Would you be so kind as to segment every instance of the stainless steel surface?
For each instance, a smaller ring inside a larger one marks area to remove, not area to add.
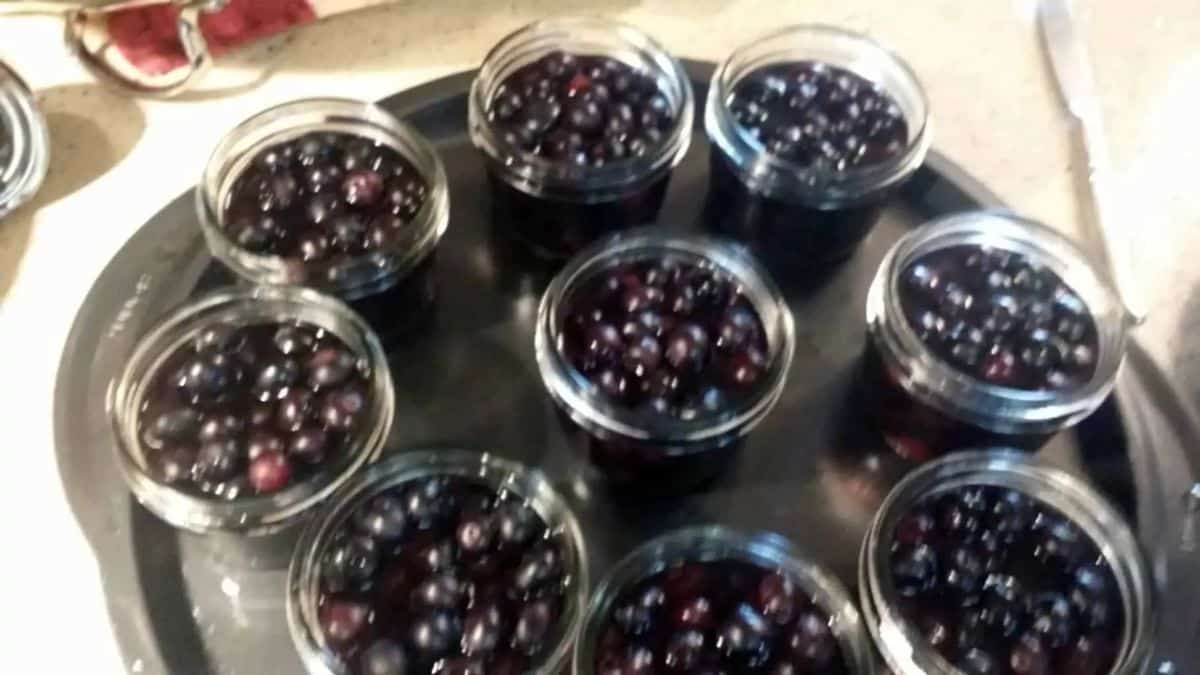
[[[1122,297],[1131,321],[1138,325],[1146,319],[1145,299],[1132,268],[1132,239],[1117,239],[1117,232],[1131,233],[1134,228],[1120,227],[1126,217],[1123,203],[1113,179],[1110,155],[1103,128],[1102,113],[1090,64],[1072,17],[1069,0],[1039,0],[1038,15],[1044,46],[1050,58],[1059,88],[1067,108],[1076,124],[1081,148],[1087,160],[1094,232],[1114,284]]]
[[[888,489],[911,468],[862,425],[856,372],[865,336],[864,307],[868,285],[887,248],[907,229],[929,218],[982,205],[998,206],[996,198],[957,167],[933,153],[855,256],[825,276],[780,280],[796,319],[797,349],[788,384],[777,409],[754,431],[732,470],[704,491],[680,499],[647,503],[614,498],[567,441],[537,375],[532,332],[539,297],[554,272],[514,252],[500,227],[491,226],[482,163],[466,134],[466,97],[472,74],[466,73],[423,85],[383,101],[429,136],[446,162],[455,214],[436,261],[440,299],[430,331],[393,350],[392,367],[397,387],[397,419],[386,453],[431,446],[485,448],[542,469],[578,513],[597,574],[649,538],[681,526],[710,523],[782,533],[853,588],[860,540]],[[234,280],[207,255],[188,194],[171,202],[136,234],[102,274],[82,307],[63,353],[55,401],[56,451],[66,495],[100,563],[112,621],[127,663],[145,673],[246,675],[302,672],[284,618],[285,570],[292,543],[191,536],[170,528],[133,502],[112,459],[102,394],[144,328],[188,296]],[[1148,558],[1163,619],[1153,663],[1173,662],[1180,673],[1200,672],[1195,635],[1200,622],[1200,568],[1194,554],[1178,548],[1188,517],[1185,496],[1197,480],[1194,450],[1200,447],[1200,421],[1144,351],[1134,344],[1111,400],[1072,432],[1056,435],[1040,456],[1093,482],[1129,519]],[[697,128],[692,150],[674,174],[662,221],[679,230],[696,226],[707,183],[708,144]],[[691,62],[687,69],[702,97],[713,68]]]

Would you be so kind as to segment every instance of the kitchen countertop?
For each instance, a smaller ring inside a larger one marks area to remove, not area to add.
[[[46,17],[0,18],[0,55],[32,85],[51,129],[53,158],[48,180],[36,199],[0,223],[0,369],[7,381],[0,394],[4,414],[6,471],[0,495],[0,530],[8,540],[0,566],[0,670],[7,672],[137,672],[137,663],[123,663],[109,629],[99,572],[63,496],[52,448],[51,404],[55,371],[72,319],[96,276],[132,233],[165,203],[193,185],[213,145],[228,128],[261,108],[308,95],[377,98],[439,76],[475,66],[498,37],[531,20],[553,14],[605,14],[642,26],[680,56],[715,60],[755,35],[788,23],[819,22],[864,31],[897,50],[914,67],[928,90],[936,123],[935,146],[987,184],[1016,210],[1081,236],[1083,164],[1072,151],[1068,124],[1040,49],[1032,0],[936,0],[899,4],[882,0],[799,0],[553,1],[406,0],[307,28],[226,60],[211,86],[237,88],[233,95],[201,94],[170,102],[133,101],[93,83],[61,46],[60,25]],[[1151,318],[1138,335],[1160,363],[1173,363],[1175,353],[1189,348],[1186,314],[1190,291],[1198,277],[1189,255],[1200,254],[1200,196],[1191,171],[1200,161],[1195,118],[1200,105],[1200,15],[1193,0],[1093,0],[1082,4],[1078,17],[1092,54],[1118,181],[1130,217],[1118,234],[1134,248],[1136,273],[1146,289]]]

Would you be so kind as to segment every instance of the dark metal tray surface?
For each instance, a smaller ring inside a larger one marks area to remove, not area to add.
[[[856,394],[856,372],[863,344],[866,290],[885,251],[906,230],[934,216],[973,208],[1003,206],[994,194],[936,152],[889,208],[860,251],[826,277],[786,285],[797,328],[797,353],[781,404],[750,437],[733,469],[703,492],[650,505],[615,500],[589,472],[585,458],[567,443],[537,374],[533,348],[534,319],[540,295],[553,271],[521,255],[490,217],[482,163],[466,134],[466,92],[474,73],[462,73],[389,97],[383,105],[415,124],[441,151],[451,182],[452,220],[435,260],[439,297],[431,327],[391,355],[399,409],[388,452],[425,447],[462,447],[486,450],[544,469],[578,511],[596,576],[640,542],[676,527],[709,522],[781,532],[853,586],[860,540],[886,491],[910,468],[864,426]],[[285,575],[290,542],[254,543],[218,536],[201,537],[176,531],[139,506],[125,487],[112,457],[114,443],[104,408],[105,390],[143,332],[165,312],[199,292],[236,281],[208,255],[187,193],[172,202],[137,232],[103,272],[82,306],[66,345],[57,381],[55,423],[58,462],[69,499],[101,566],[109,612],[128,670],[139,673],[216,674],[303,673],[284,620]],[[1198,673],[1200,666],[1195,640],[1200,626],[1200,572],[1194,516],[1200,502],[1186,497],[1197,474],[1193,450],[1200,447],[1200,428],[1190,408],[1142,348],[1133,346],[1114,396],[1088,421],[1050,441],[1042,456],[1091,480],[1128,515],[1149,558],[1158,598],[1159,638],[1149,672]],[[709,147],[698,117],[692,150],[674,174],[660,221],[665,228],[696,229],[706,188]],[[692,62],[686,64],[702,102],[713,66]]]

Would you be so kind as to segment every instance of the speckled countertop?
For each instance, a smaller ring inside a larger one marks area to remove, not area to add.
[[[1068,136],[1069,128],[1039,46],[1032,0],[812,1],[806,0],[544,1],[408,0],[308,28],[227,61],[211,85],[241,87],[236,93],[148,103],[123,98],[92,83],[61,47],[60,27],[48,18],[0,18],[0,54],[34,86],[54,139],[50,177],[36,200],[0,223],[0,369],[7,381],[0,391],[6,475],[0,487],[0,528],[7,542],[0,564],[0,671],[118,673],[135,667],[121,662],[109,630],[98,571],[63,497],[52,452],[51,399],[54,373],[71,320],[94,278],[127,238],[170,198],[191,187],[215,141],[230,127],[256,110],[290,99],[318,95],[377,98],[437,76],[475,66],[495,39],[524,23],[543,16],[581,13],[617,16],[645,28],[681,56],[714,60],[755,35],[787,23],[823,22],[866,32],[897,50],[911,63],[927,87],[936,121],[935,148],[964,165],[1018,211],[1079,234],[1081,168]],[[1192,172],[1200,162],[1195,117],[1200,105],[1200,14],[1193,0],[1094,0],[1080,3],[1079,18],[1092,54],[1121,193],[1130,208],[1121,232],[1134,244],[1137,273],[1147,287],[1152,318],[1139,335],[1164,363],[1191,344],[1190,324],[1183,318],[1198,274],[1191,256],[1200,254],[1200,198]]]

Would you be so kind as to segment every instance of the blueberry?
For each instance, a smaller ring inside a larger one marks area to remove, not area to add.
[[[181,441],[189,439],[198,432],[202,419],[200,414],[191,408],[183,407],[164,412],[155,417],[148,429],[147,434],[153,447],[161,447],[165,441]]]
[[[359,657],[358,662],[360,675],[407,675],[408,667],[408,660],[403,648],[395,641],[385,638],[380,638],[370,644]]]
[[[1038,636],[1032,634],[1028,634],[1021,637],[1011,651],[1009,657],[1009,667],[1013,675],[1049,675],[1051,672],[1050,655]]]
[[[193,399],[211,401],[222,397],[241,381],[242,375],[240,368],[224,353],[205,353],[196,356],[184,364],[179,373],[176,380],[180,388]]]
[[[248,460],[252,461],[265,452],[270,452],[283,453],[286,449],[286,443],[280,436],[268,431],[252,431],[247,438],[245,448],[246,448],[245,455]]]
[[[299,430],[306,422],[313,405],[313,397],[309,391],[299,388],[292,388],[280,398],[276,408],[275,417],[277,426],[283,431],[292,432]]]
[[[404,491],[402,499],[406,515],[411,523],[421,528],[426,529],[449,518],[456,507],[455,497],[451,492],[448,484],[444,479],[432,478],[418,482]]]
[[[635,339],[632,343],[626,347],[623,357],[623,365],[628,373],[639,378],[646,377],[657,369],[662,358],[662,349],[657,340],[652,335],[644,335]]]
[[[988,652],[977,648],[971,648],[955,664],[966,675],[999,675],[1003,672],[1002,667],[998,660]]]
[[[304,208],[308,222],[314,225],[321,225],[342,210],[342,206],[338,196],[330,193],[319,193],[309,199]],[[309,230],[306,234],[312,234],[313,230]]]
[[[273,344],[282,354],[289,356],[302,354],[311,350],[315,343],[315,337],[308,330],[295,326],[283,326],[276,331],[273,337]]]
[[[566,125],[573,130],[585,134],[591,134],[599,130],[604,123],[604,115],[599,103],[591,99],[575,100],[566,107]]]
[[[745,390],[754,386],[761,378],[767,366],[767,360],[765,354],[756,348],[748,347],[740,351],[732,354],[723,359],[723,380],[727,387],[736,390]]]
[[[462,622],[458,615],[451,610],[435,610],[418,616],[410,625],[409,640],[422,659],[428,661],[447,655],[460,638],[462,633]]]
[[[456,530],[456,540],[459,549],[463,554],[472,556],[484,554],[490,550],[495,539],[498,529],[496,520],[491,514],[479,513],[470,513],[462,516]]]
[[[758,318],[750,309],[735,306],[726,312],[717,328],[715,344],[718,349],[730,351],[740,351],[757,344],[760,338],[760,331]]]
[[[350,385],[330,392],[323,396],[319,410],[319,414],[322,421],[330,430],[343,431],[352,430],[357,424],[367,405],[367,396],[360,386]]]
[[[1108,628],[1116,619],[1120,611],[1109,585],[1106,572],[1096,565],[1084,565],[1074,571],[1073,582],[1068,598],[1083,626],[1091,630],[1102,630]]]
[[[808,667],[815,669],[823,669],[829,667],[837,653],[837,643],[827,618],[814,611],[809,611],[798,615],[793,631],[787,636],[787,646],[795,659]]]
[[[464,629],[462,639],[462,651],[469,656],[474,656],[491,653],[496,650],[504,636],[505,630],[505,621],[501,609],[495,603],[486,603],[474,607],[469,611],[464,622]]]
[[[563,565],[559,552],[555,547],[548,545],[539,545],[524,555],[514,572],[512,581],[514,589],[523,593],[528,593],[542,586],[561,579]]]
[[[932,590],[938,582],[939,566],[937,554],[929,546],[921,544],[914,547],[904,548],[892,554],[891,571],[897,592],[904,596],[916,596]]]
[[[245,344],[245,337],[236,325],[225,323],[217,323],[205,327],[197,336],[193,342],[193,349],[198,352],[224,352],[233,351]]]
[[[794,583],[784,575],[777,573],[773,573],[764,576],[757,587],[757,608],[764,617],[773,623],[781,626],[789,624],[796,611],[797,590]]]
[[[906,515],[898,522],[896,528],[895,539],[898,543],[909,546],[915,546],[920,544],[929,543],[934,536],[937,526],[936,520],[927,511],[917,511]]]
[[[427,608],[458,609],[466,601],[468,593],[468,586],[457,577],[450,573],[442,573],[429,577],[412,591],[412,603],[414,607]]]
[[[687,629],[674,634],[669,638],[665,649],[664,664],[669,669],[680,671],[689,671],[697,665],[702,657],[707,644],[705,633],[694,629]]]
[[[349,645],[359,638],[366,627],[369,619],[369,608],[361,603],[343,600],[328,602],[319,609],[319,620],[321,628],[327,640],[336,645]]]
[[[196,451],[186,446],[167,446],[153,455],[151,460],[154,472],[160,480],[168,484],[178,483],[191,477],[196,460]]]
[[[715,645],[725,657],[729,661],[745,668],[755,669],[760,668],[770,661],[771,653],[771,645],[768,639],[769,626],[766,620],[747,604],[741,604],[734,610],[733,617],[724,624],[718,632]]]
[[[714,621],[714,610],[712,604],[706,596],[696,596],[682,603],[678,608],[675,614],[675,623],[680,626],[692,626],[704,629],[711,628]]]
[[[384,178],[374,170],[364,168],[351,171],[346,174],[341,187],[341,194],[346,203],[353,206],[368,207],[378,203],[383,195],[384,187]]]
[[[266,494],[276,492],[287,486],[291,479],[292,471],[290,463],[284,455],[272,452],[267,452],[260,455],[249,464],[248,478],[251,485],[259,494]]]
[[[355,523],[360,531],[378,541],[395,541],[404,535],[407,527],[407,521],[403,503],[397,498],[387,495],[382,495],[371,500],[357,511],[355,515]]]
[[[948,558],[942,578],[942,583],[945,589],[953,596],[965,603],[970,602],[982,588],[986,572],[984,562],[977,553],[965,547],[959,547],[952,550]]]
[[[195,474],[198,479],[210,481],[222,481],[232,477],[237,470],[243,455],[243,446],[238,440],[230,438],[221,438],[203,443],[200,447],[195,460]]]
[[[585,350],[589,357],[597,364],[604,364],[613,362],[624,346],[620,331],[610,323],[596,323],[587,330],[585,341]]]
[[[515,650],[531,655],[540,651],[552,625],[555,618],[555,613],[550,601],[543,599],[537,599],[528,603],[518,612],[517,619],[513,632],[512,645]]]
[[[324,347],[313,353],[305,365],[307,373],[308,381],[313,387],[326,387],[335,386],[343,382],[355,371],[356,359],[349,351],[336,347]]]
[[[289,358],[282,358],[266,362],[260,367],[255,375],[255,388],[268,398],[278,397],[282,390],[299,382],[302,374],[300,365],[294,360]]]
[[[306,464],[318,464],[324,460],[329,446],[329,436],[323,429],[312,427],[302,427],[293,434],[287,446],[287,456]]]
[[[704,328],[694,323],[686,323],[681,325],[671,333],[667,340],[664,352],[666,361],[678,371],[696,371],[702,369],[705,365],[707,357],[709,342],[709,337]]]
[[[502,544],[506,546],[518,546],[527,542],[536,534],[540,524],[540,520],[536,512],[527,506],[517,502],[510,501],[502,504],[498,507],[496,513],[499,537]]]
[[[305,262],[315,262],[323,260],[328,256],[330,247],[329,239],[326,235],[320,232],[307,232],[299,237],[297,241],[296,248],[297,253],[301,260]]]

